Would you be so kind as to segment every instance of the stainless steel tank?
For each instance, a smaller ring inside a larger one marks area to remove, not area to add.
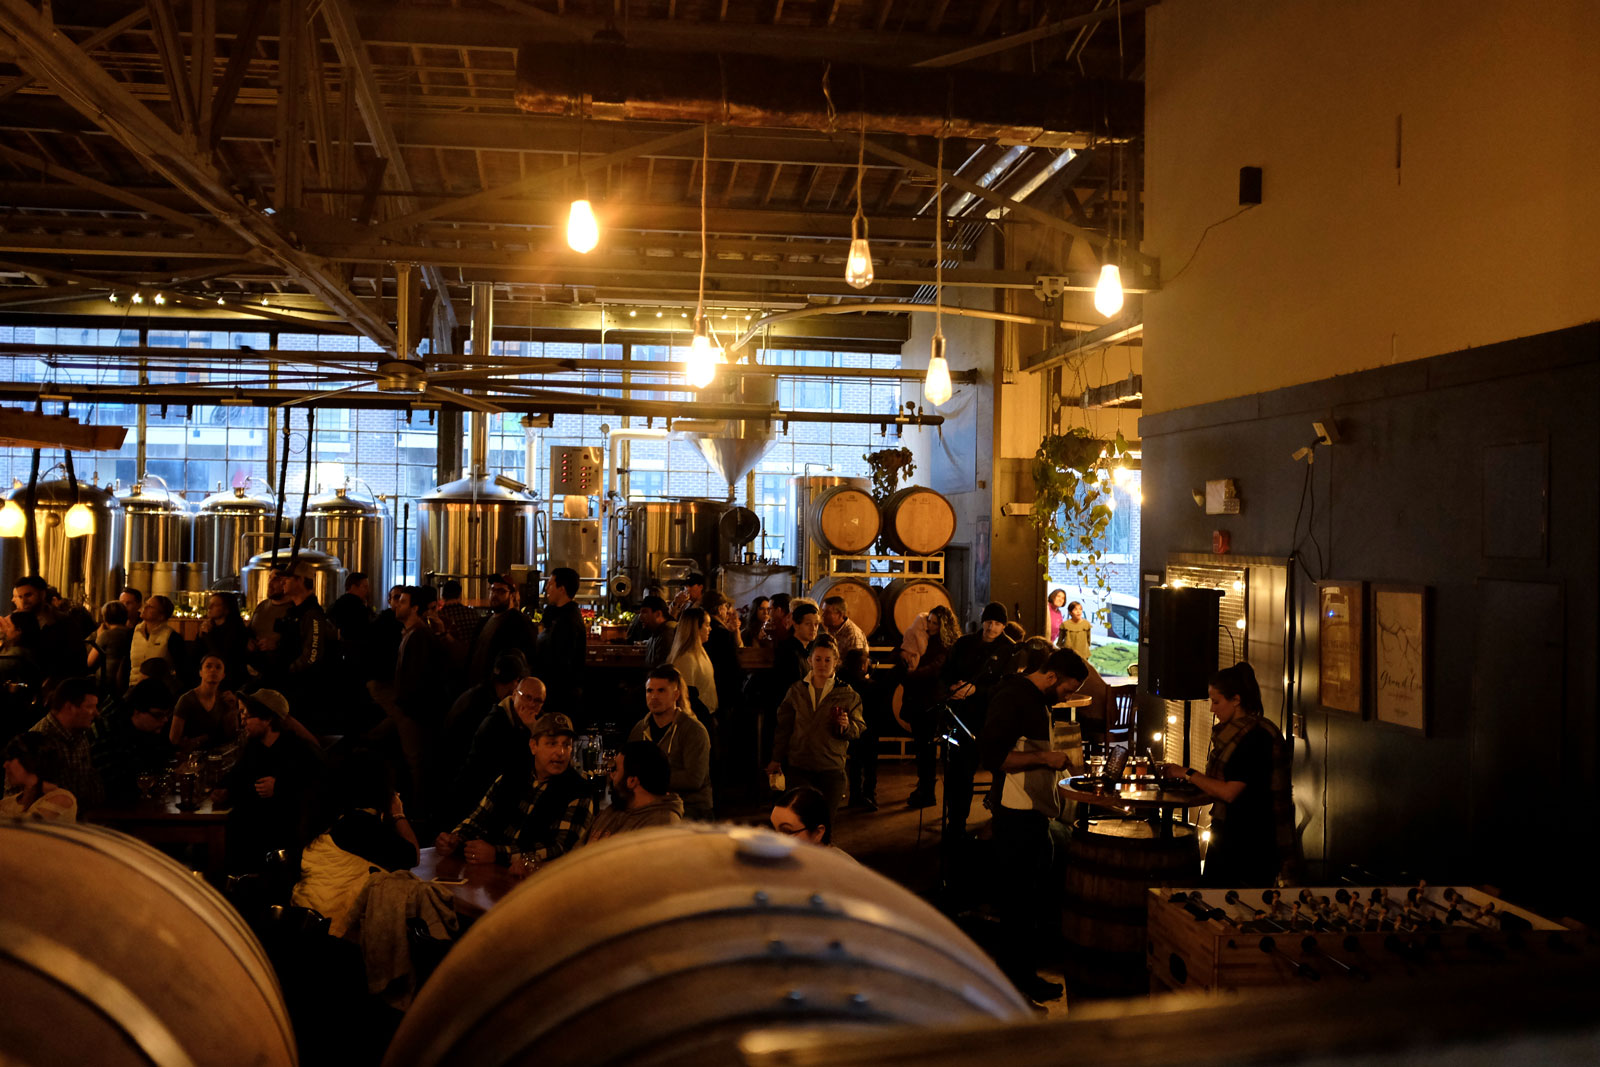
[[[72,602],[97,612],[100,606],[117,595],[123,583],[123,513],[113,493],[79,481],[76,500],[69,484],[65,480],[40,483],[36,488],[35,518],[40,576]],[[14,537],[0,537],[0,582],[8,595],[17,579],[30,574],[25,535]],[[67,537],[64,527],[66,513],[76,503],[83,503],[94,517],[93,531],[78,537]],[[24,486],[2,494],[27,509],[28,491]]]
[[[273,528],[277,504],[268,496],[252,494],[243,486],[216,492],[202,501],[194,519],[193,559],[208,565],[213,586],[233,585],[239,578],[245,563],[253,552],[263,547],[265,537]],[[286,514],[283,530],[287,532],[293,528]],[[252,535],[242,548],[241,539],[247,535]]]
[[[342,593],[346,571],[337,557],[312,549],[302,548],[296,558],[301,563],[309,563],[315,569],[313,591],[325,610]],[[252,609],[267,597],[267,588],[274,565],[283,566],[291,559],[291,547],[280,547],[275,560],[272,551],[258,553],[248,560],[241,576],[241,586],[245,608]]]
[[[787,542],[783,558],[797,569],[800,587],[808,589],[827,574],[826,559],[829,553],[808,535],[807,518],[817,497],[836,486],[851,486],[870,493],[871,483],[869,478],[826,475],[804,475],[790,478],[788,484]]]
[[[318,495],[308,502],[301,520],[302,535],[305,544],[336,556],[342,563],[346,572],[361,572],[367,575],[375,590],[388,590],[394,535],[392,517],[382,501],[357,490],[342,487]]]
[[[168,563],[186,561],[192,558],[188,537],[187,510],[182,501],[167,488],[136,482],[130,487],[114,493],[124,514],[124,535],[121,562],[126,572],[134,562],[144,561]]]
[[[641,595],[648,586],[662,587],[681,582],[688,573],[696,571],[709,576],[719,563],[719,521],[733,505],[721,501],[683,500],[637,502],[623,506],[620,556],[625,570],[632,582],[634,595]]]
[[[600,521],[593,518],[577,519],[555,519],[550,523],[548,557],[550,568],[565,566],[576,570],[580,578],[596,579],[600,577]]]
[[[464,598],[479,601],[488,599],[488,575],[508,572],[512,567],[533,562],[531,542],[533,499],[526,494],[499,485],[492,477],[468,477],[438,487],[419,499],[419,573],[425,582],[430,574],[454,577],[462,581]]]

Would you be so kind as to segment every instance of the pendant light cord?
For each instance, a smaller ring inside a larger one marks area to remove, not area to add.
[[[866,221],[863,210],[862,197],[862,188],[864,172],[864,145],[866,118],[863,110],[858,141],[858,167],[855,186],[856,207],[854,223],[860,226],[859,236],[866,237]],[[853,225],[852,237],[853,241],[858,235]]]
[[[700,226],[701,248],[696,323],[696,332],[705,328],[704,292],[708,241],[707,236],[707,178],[709,155],[709,122],[703,126],[703,148],[701,165],[702,177],[700,196]]]
[[[942,171],[944,148],[944,136],[942,132],[938,139],[936,170],[936,210],[935,241],[936,301],[935,336],[942,336],[942,194],[944,183]]]

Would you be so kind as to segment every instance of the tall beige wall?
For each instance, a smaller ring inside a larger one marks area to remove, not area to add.
[[[1147,10],[1147,252],[1161,256],[1165,287],[1146,301],[1145,411],[1167,410],[1525,336],[1600,318],[1600,5],[1590,0],[1553,0],[1533,6],[1502,0],[1282,0],[1250,4],[1203,0],[1168,0]],[[1238,169],[1245,164],[1264,168],[1264,204],[1214,229],[1179,276],[1206,227],[1237,210]]]

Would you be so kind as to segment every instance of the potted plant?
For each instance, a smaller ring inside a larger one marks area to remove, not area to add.
[[[1061,434],[1044,437],[1032,463],[1037,496],[1031,507],[1031,517],[1040,535],[1040,559],[1048,582],[1051,559],[1059,553],[1068,556],[1068,571],[1075,576],[1080,588],[1104,593],[1110,589],[1102,542],[1112,518],[1110,469],[1129,448],[1121,432],[1110,440],[1094,437],[1086,427],[1074,427]],[[1095,613],[1104,620],[1108,614],[1103,606]]]
[[[862,456],[870,466],[872,483],[871,496],[880,508],[896,491],[901,481],[908,480],[915,470],[912,451],[907,447],[881,449]],[[888,554],[892,551],[884,536],[880,535],[876,545],[877,553]]]

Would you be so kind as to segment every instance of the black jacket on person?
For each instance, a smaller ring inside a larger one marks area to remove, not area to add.
[[[445,719],[451,703],[450,681],[453,674],[450,657],[439,638],[424,624],[406,629],[402,636],[393,676],[396,704],[410,719],[439,726]]]
[[[511,708],[496,704],[477,725],[465,757],[451,784],[445,822],[452,826],[469,815],[498,777],[520,778],[532,772],[532,756],[529,746],[530,735]]]
[[[200,661],[207,656],[217,656],[225,665],[225,686],[236,690],[248,679],[249,642],[252,631],[240,620],[235,620],[232,625],[213,626],[198,635],[193,648],[193,667],[198,668]]]
[[[573,702],[582,689],[587,642],[587,629],[583,621],[581,609],[575,600],[560,606],[550,605],[545,608],[535,650],[534,673],[547,687],[550,709],[579,718]]]
[[[703,646],[711,662],[718,699],[718,716],[738,710],[740,696],[744,681],[744,672],[739,663],[737,641],[733,634],[717,622],[713,621],[710,634]]]
[[[959,682],[972,683],[976,692],[969,698],[950,701],[951,707],[975,735],[980,732],[993,691],[1008,672],[1009,662],[1017,647],[1015,642],[1003,633],[990,642],[984,642],[981,632],[961,636],[953,646],[941,672],[941,679],[946,689]]]
[[[520,651],[531,665],[534,659],[537,630],[532,620],[521,609],[507,608],[490,615],[481,628],[472,649],[468,670],[468,682],[473,683],[488,682],[496,661],[501,655],[513,651]]]

